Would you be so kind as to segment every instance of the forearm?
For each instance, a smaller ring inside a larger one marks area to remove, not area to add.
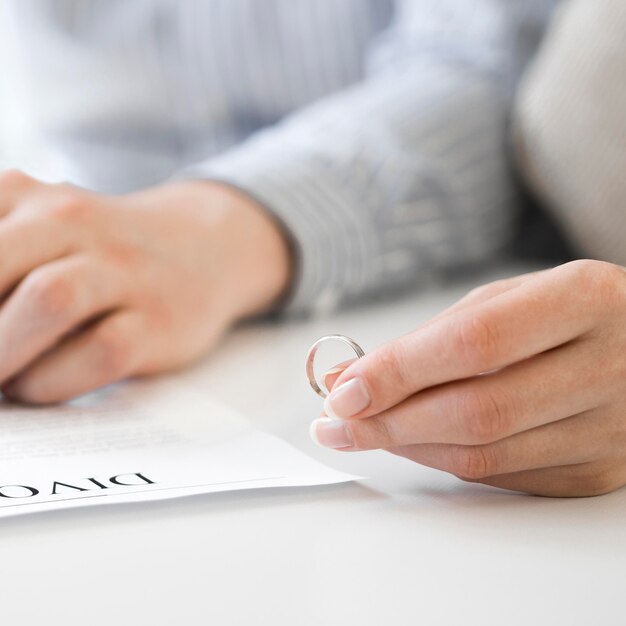
[[[313,309],[350,301],[362,296],[415,283],[434,271],[474,263],[489,257],[509,239],[513,224],[515,187],[509,173],[505,142],[508,100],[489,79],[461,68],[442,67],[427,68],[414,77],[401,76],[363,85],[338,96],[217,159],[195,167],[187,175],[222,180],[248,192],[284,223],[297,243],[298,275],[292,310]]]
[[[399,3],[405,8],[385,47],[371,51],[367,74],[361,82],[300,111],[278,125],[262,131],[237,148],[186,170],[186,176],[226,181],[257,199],[293,234],[297,267],[289,310],[323,310],[368,295],[419,283],[436,272],[487,260],[508,241],[514,225],[516,187],[510,176],[506,141],[511,84],[515,82],[515,67],[525,59],[514,55],[512,42],[526,22],[526,13],[507,2],[479,1],[469,11],[464,4],[446,0],[443,7],[423,1]],[[532,1],[528,13],[534,15],[540,3]],[[473,17],[466,34],[464,17]]]

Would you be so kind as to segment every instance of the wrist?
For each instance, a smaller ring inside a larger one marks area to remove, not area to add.
[[[194,241],[199,234],[197,269],[206,275],[211,284],[215,297],[219,298],[225,317],[232,321],[268,312],[275,308],[287,291],[291,280],[292,261],[288,237],[274,219],[259,203],[243,192],[226,184],[210,181],[194,180],[172,183],[148,192],[154,198],[153,192],[158,193],[158,204],[172,210],[180,221],[191,219]],[[197,249],[191,244],[189,249]]]
[[[224,226],[224,241],[228,244],[224,253],[225,262],[224,267],[228,280],[227,291],[229,299],[236,308],[235,317],[243,318],[270,312],[278,306],[288,291],[292,278],[292,253],[287,233],[264,207],[244,192],[223,183],[210,183],[226,207],[227,215]]]

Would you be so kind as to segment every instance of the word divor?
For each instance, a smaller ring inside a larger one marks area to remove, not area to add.
[[[102,481],[95,478],[88,478],[72,482],[77,484],[58,481],[54,481],[46,488],[40,486],[36,487],[27,485],[6,485],[0,486],[0,498],[17,499],[31,498],[41,495],[49,495],[51,496],[98,490],[104,490],[114,487],[129,487],[155,484],[155,482],[146,477],[143,473],[138,473],[119,474]]]

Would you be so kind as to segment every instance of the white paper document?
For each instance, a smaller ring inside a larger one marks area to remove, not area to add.
[[[69,507],[163,499],[212,492],[269,487],[314,485],[344,482],[356,478],[320,464],[278,438],[254,429],[250,422],[227,408],[209,401],[197,391],[177,383],[160,381],[156,383],[134,383],[115,387],[87,396],[62,407],[42,408],[17,407],[9,404],[0,404],[0,517]]]

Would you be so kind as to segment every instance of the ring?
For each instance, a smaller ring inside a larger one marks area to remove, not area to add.
[[[312,345],[308,352],[306,359],[306,372],[310,385],[317,395],[323,398],[327,397],[328,393],[322,389],[315,378],[314,365],[314,360],[318,349],[322,343],[331,340],[337,340],[347,344],[353,349],[359,359],[365,356],[365,352],[355,341],[344,335],[328,335],[320,338]]]

